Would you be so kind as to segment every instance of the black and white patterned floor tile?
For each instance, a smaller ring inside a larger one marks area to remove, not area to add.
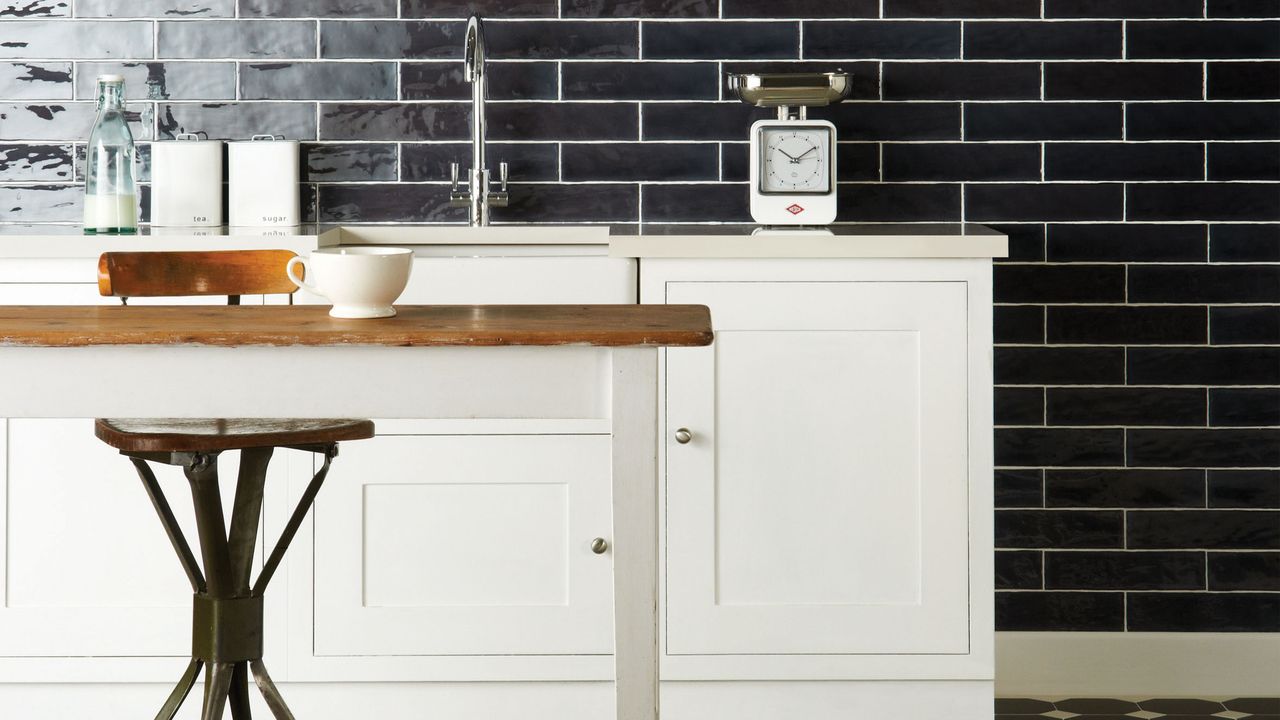
[[[1238,698],[1218,700],[1192,699],[1141,699],[1077,698],[1054,701],[1022,698],[1002,698],[995,701],[996,720],[1031,720],[1035,718],[1051,718],[1057,720],[1144,720],[1159,718],[1171,720],[1280,720],[1280,698]]]

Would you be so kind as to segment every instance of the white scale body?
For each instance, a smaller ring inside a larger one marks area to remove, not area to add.
[[[828,121],[804,119],[771,119],[757,121],[752,125],[750,143],[750,211],[755,221],[767,226],[823,226],[834,222],[837,214],[837,186],[836,127]]]

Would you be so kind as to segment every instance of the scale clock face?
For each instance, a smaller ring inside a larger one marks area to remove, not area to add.
[[[831,186],[830,162],[831,131],[824,127],[777,127],[761,129],[762,153],[760,175],[760,191],[767,194],[788,193],[828,193]]]
[[[823,226],[834,222],[837,210],[836,185],[836,131],[834,125],[824,120],[791,119],[756,121],[751,130],[751,163],[750,210],[756,222],[770,226]]]

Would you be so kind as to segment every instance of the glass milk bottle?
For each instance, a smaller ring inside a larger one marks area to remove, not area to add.
[[[136,148],[124,114],[124,77],[117,75],[103,75],[98,77],[98,114],[89,138],[86,163],[85,234],[133,234],[137,232],[137,195],[135,173]]]

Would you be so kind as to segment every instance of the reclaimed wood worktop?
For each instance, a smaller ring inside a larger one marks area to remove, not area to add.
[[[294,346],[376,346],[399,347],[462,346],[548,346],[579,345],[617,347],[706,346],[713,338],[709,309],[700,305],[442,305],[434,306],[399,306],[396,317],[367,320],[330,318],[326,306],[0,306],[0,347],[79,347],[113,345]]]

